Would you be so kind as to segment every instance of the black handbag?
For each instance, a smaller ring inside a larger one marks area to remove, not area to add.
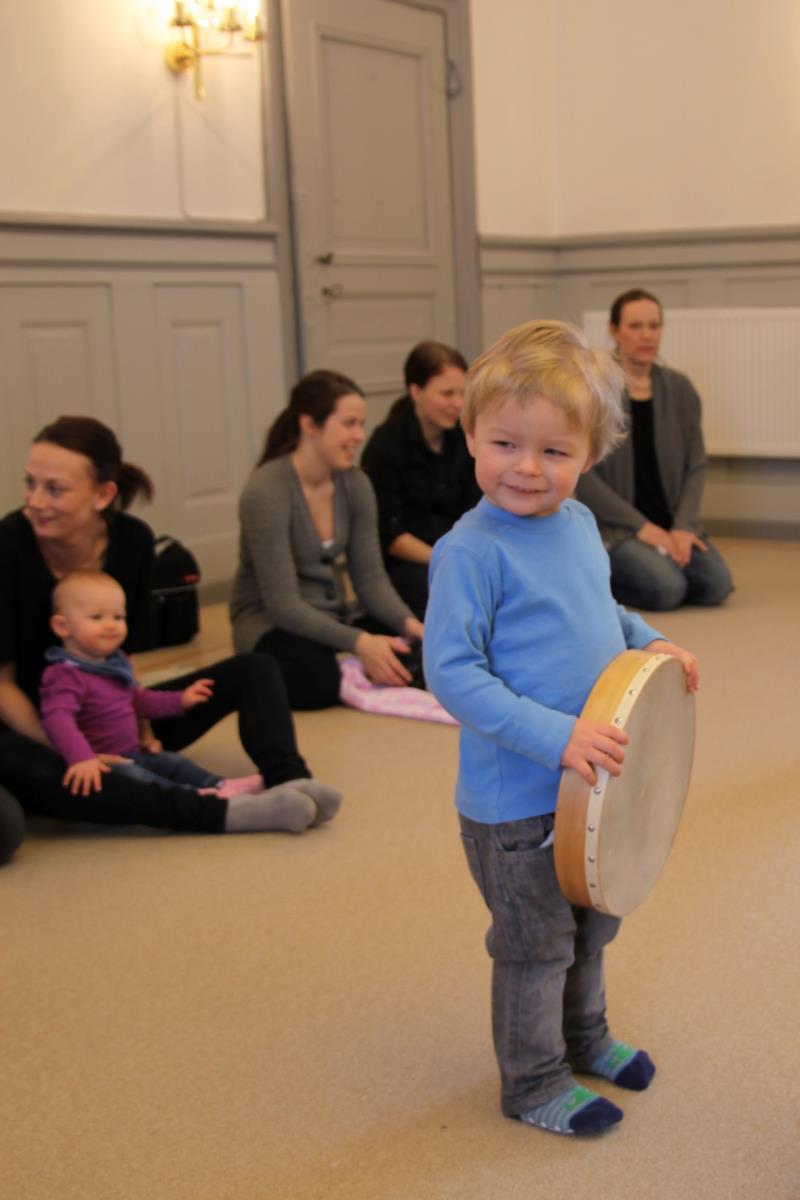
[[[194,555],[177,539],[165,535],[156,539],[154,564],[151,589],[153,642],[154,649],[182,644],[191,640],[199,630],[199,617],[198,584],[201,578],[200,567]]]

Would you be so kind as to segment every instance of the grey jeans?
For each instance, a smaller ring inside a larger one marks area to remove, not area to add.
[[[720,606],[734,587],[727,564],[703,532],[701,537],[708,547],[705,552],[693,547],[689,564],[681,568],[671,558],[659,554],[656,549],[632,537],[626,538],[609,548],[612,593],[619,603],[648,611],[670,611],[685,603],[704,606]]]
[[[485,942],[493,962],[492,1015],[494,1045],[501,1076],[501,1109],[506,1116],[516,1116],[557,1096],[572,1083],[572,1070],[585,1070],[611,1043],[605,1012],[603,949],[617,934],[620,919],[570,905],[560,891],[555,872],[552,846],[543,846],[554,826],[553,814],[504,823],[482,824],[461,816],[461,835],[470,871],[493,917]]]

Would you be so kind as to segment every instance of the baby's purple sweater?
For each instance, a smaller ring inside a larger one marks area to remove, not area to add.
[[[183,712],[180,691],[152,691],[137,686],[129,687],[121,680],[89,673],[68,662],[58,662],[47,667],[42,676],[40,691],[40,709],[42,726],[53,748],[70,764],[81,762],[101,754],[127,755],[140,748],[137,717],[152,719],[178,716]]]

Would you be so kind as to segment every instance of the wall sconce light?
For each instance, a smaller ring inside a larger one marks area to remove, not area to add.
[[[197,100],[203,100],[206,95],[202,77],[202,59],[209,56],[246,57],[251,55],[232,49],[235,35],[240,34],[245,41],[255,42],[267,38],[261,11],[261,0],[245,0],[241,3],[232,4],[223,0],[174,0],[174,8],[170,26],[180,30],[180,36],[166,46],[165,56],[167,64],[175,74],[192,69],[194,76],[194,92]],[[214,39],[218,40],[224,38],[223,45],[213,44]]]

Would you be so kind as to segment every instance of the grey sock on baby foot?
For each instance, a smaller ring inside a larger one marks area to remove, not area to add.
[[[281,784],[256,794],[241,794],[229,798],[224,828],[227,833],[279,830],[299,833],[317,821],[318,812],[316,804],[306,793],[288,784]]]
[[[283,786],[297,789],[310,797],[315,804],[318,811],[318,815],[313,823],[318,824],[331,820],[336,814],[343,800],[342,792],[311,778],[299,778],[287,782]]]

